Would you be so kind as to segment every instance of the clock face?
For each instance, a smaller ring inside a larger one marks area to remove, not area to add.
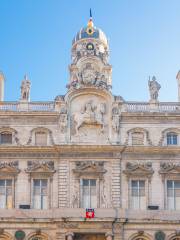
[[[87,50],[94,50],[94,45],[92,43],[88,43],[86,46]]]

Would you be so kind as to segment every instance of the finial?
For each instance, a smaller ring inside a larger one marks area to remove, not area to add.
[[[94,25],[92,19],[92,12],[90,7],[90,18],[87,25],[87,30],[86,31],[88,35],[92,35],[94,32]]]
[[[92,19],[92,11],[90,7],[90,19]]]

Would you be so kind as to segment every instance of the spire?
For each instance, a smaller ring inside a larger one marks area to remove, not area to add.
[[[92,12],[90,7],[90,19],[92,19]]]
[[[94,26],[92,18],[92,12],[90,7],[90,16],[87,26],[87,31],[85,31],[89,34],[87,35],[92,35],[94,32]]]

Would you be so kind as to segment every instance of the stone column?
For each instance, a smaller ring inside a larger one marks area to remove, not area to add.
[[[105,235],[106,240],[113,240],[113,236],[112,232],[107,232]]]
[[[73,240],[74,238],[74,233],[73,232],[69,232],[67,233],[66,234],[66,240]]]

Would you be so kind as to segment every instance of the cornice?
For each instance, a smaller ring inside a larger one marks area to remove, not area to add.
[[[134,154],[132,153],[139,154],[174,154],[180,154],[180,148],[177,146],[136,146],[114,145],[80,145],[62,144],[64,145],[42,146],[0,146],[0,157],[6,156],[6,155],[10,157],[15,157],[16,155],[21,156],[25,156],[26,153],[29,157],[35,155],[40,157],[44,157],[46,155],[50,157],[57,156],[57,157],[62,156],[74,156],[80,154],[85,154],[85,157],[89,158],[88,154],[90,154],[98,157],[98,153],[100,155],[99,156],[103,154],[108,157],[108,156],[112,158],[120,158],[123,153],[126,154]]]

